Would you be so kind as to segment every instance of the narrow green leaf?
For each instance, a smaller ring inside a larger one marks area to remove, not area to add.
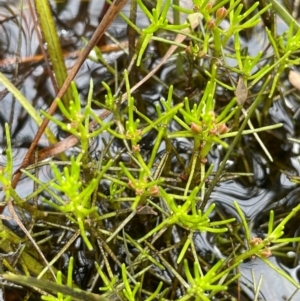
[[[39,280],[35,278],[28,277],[19,275],[7,274],[3,274],[2,277],[7,280],[23,285],[30,287],[34,286],[42,289],[48,292],[52,292],[55,294],[58,292],[63,293],[61,294],[72,296],[74,300],[98,301],[108,301],[108,299],[99,295],[98,295],[81,290],[77,288],[72,288],[67,286],[54,283],[50,281],[44,280]]]
[[[53,69],[59,88],[61,88],[64,82],[67,77],[67,72],[61,47],[59,39],[56,30],[55,24],[51,12],[48,0],[35,0],[35,4],[39,21],[44,39],[47,44],[47,47],[51,62],[52,62]],[[68,103],[72,98],[72,92],[70,87],[63,98],[64,105],[68,108],[69,107]]]
[[[42,125],[41,124],[43,120],[35,109],[22,93],[15,87],[5,75],[0,72],[0,83],[2,83],[5,87],[19,102],[25,110],[38,125]],[[49,128],[46,128],[45,133],[50,142],[50,143],[55,144],[57,141],[54,135]]]

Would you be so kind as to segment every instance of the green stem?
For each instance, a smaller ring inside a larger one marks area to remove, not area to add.
[[[289,27],[290,27],[293,22],[294,24],[294,31],[296,32],[300,29],[300,25],[299,24],[290,14],[278,1],[279,0],[265,0],[272,5],[273,8],[276,12]]]
[[[5,75],[0,72],[0,83],[2,83],[9,92],[18,100],[21,105],[30,116],[39,126],[41,125],[43,120],[35,109],[22,93],[17,89]],[[55,144],[57,141],[54,134],[51,131],[48,127],[45,130],[45,134],[51,144]]]
[[[59,88],[62,87],[67,77],[67,72],[61,47],[59,39],[56,30],[55,24],[51,12],[48,0],[35,0],[35,4],[43,36],[47,45],[48,52],[50,57],[55,75]],[[64,105],[69,108],[69,102],[72,98],[72,92],[69,87],[63,99]]]
[[[234,139],[230,145],[226,154],[223,159],[221,164],[215,176],[206,192],[205,197],[202,204],[201,205],[201,210],[203,210],[206,204],[213,189],[216,185],[221,175],[234,148],[238,142],[241,136],[242,132],[246,126],[248,122],[248,121],[257,107],[261,101],[261,99],[271,79],[270,75],[264,83],[257,97],[251,106],[249,111],[243,122],[240,127],[238,132]]]

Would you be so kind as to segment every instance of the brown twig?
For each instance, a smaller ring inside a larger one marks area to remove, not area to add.
[[[97,43],[113,20],[123,7],[126,4],[127,0],[115,0],[110,7],[102,20],[98,26],[94,34],[84,50],[76,62],[71,71],[57,95],[57,98],[62,98],[69,86],[72,81],[76,75],[82,64],[93,48]],[[27,153],[24,158],[20,168],[15,175],[12,182],[12,187],[15,188],[21,176],[21,168],[27,166],[39,140],[47,126],[50,121],[46,118],[45,118],[38,131]],[[31,241],[46,264],[49,267],[55,279],[55,275],[43,254],[30,234],[19,218],[15,210],[11,198],[7,204],[11,215],[13,219],[19,226],[24,232]],[[52,115],[55,111],[57,107],[57,102],[54,100],[48,111],[48,114]],[[0,208],[0,213],[2,213],[4,207]]]
[[[109,8],[107,12],[98,26],[91,39],[77,60],[75,64],[71,70],[63,85],[59,91],[55,100],[52,103],[48,111],[48,115],[53,115],[57,107],[56,99],[58,98],[62,98],[81,66],[89,54],[112,22],[123,7],[126,4],[127,0],[114,0],[112,4]],[[16,173],[12,183],[12,186],[15,188],[21,176],[21,168],[25,168],[30,162],[30,160],[37,145],[49,122],[49,119],[45,118],[38,131],[31,145],[24,158],[20,168]]]
[[[74,146],[78,143],[78,140],[73,134],[62,141],[59,142],[54,145],[50,146],[39,151],[38,157],[39,161],[59,154]],[[178,46],[172,45],[168,50],[157,66],[145,76],[142,80],[133,87],[132,87],[130,91],[131,93],[138,89],[138,88],[155,74],[167,60],[176,50]],[[175,39],[175,43],[181,43],[187,37],[183,34],[189,32],[189,29],[183,29],[182,34],[178,34]],[[106,118],[111,115],[111,111],[106,110],[100,114],[99,117],[102,121]],[[199,24],[199,20],[198,16],[191,20],[191,28],[194,29]],[[30,156],[26,162],[26,164],[22,164],[22,168],[26,167],[30,164],[34,162],[33,156]],[[122,104],[127,98],[127,93],[123,93],[121,100]],[[97,124],[96,120],[90,123],[90,129],[94,128]]]

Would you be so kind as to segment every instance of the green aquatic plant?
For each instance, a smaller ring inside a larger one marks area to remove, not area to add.
[[[49,2],[46,0],[41,0],[39,1],[35,1],[35,5],[37,14],[41,28],[41,33],[42,33],[46,43],[49,56],[51,60],[52,66],[56,81],[57,81],[56,85],[61,88],[67,76],[67,71],[59,38],[55,27],[55,23],[52,16]],[[63,102],[67,107],[72,97],[72,93],[70,87],[63,98]]]
[[[231,282],[237,279],[239,275],[237,275],[232,279],[225,284],[220,283],[214,284],[227,274],[228,275],[230,269],[233,269],[233,266],[224,273],[216,273],[221,268],[224,263],[224,259],[219,261],[204,275],[198,263],[194,263],[193,267],[194,273],[194,277],[192,274],[189,267],[187,259],[184,262],[184,269],[188,282],[187,295],[179,299],[182,301],[188,300],[193,297],[197,300],[202,301],[209,301],[217,292],[224,291],[228,289],[227,285]]]
[[[97,207],[92,205],[92,200],[91,196],[94,192],[100,180],[112,164],[112,160],[102,167],[96,178],[94,178],[86,185],[84,185],[81,174],[82,154],[79,154],[76,159],[72,156],[71,161],[71,166],[64,168],[62,173],[55,164],[51,164],[52,169],[55,176],[56,182],[51,183],[51,187],[56,191],[62,194],[61,196],[47,188],[44,184],[32,175],[27,173],[28,176],[41,185],[44,186],[46,191],[48,191],[58,204],[50,200],[44,199],[44,202],[56,209],[66,214],[67,218],[78,225],[81,235],[89,250],[93,250],[93,247],[86,234],[85,224],[89,224],[90,216],[97,211]]]
[[[42,296],[42,300],[51,301],[71,301],[73,297],[69,296],[64,296],[64,294],[58,291],[57,293],[57,297],[51,296]],[[68,287],[72,287],[73,279],[73,269],[74,259],[75,258],[71,257],[68,264],[67,281],[66,286]],[[57,273],[57,284],[59,285],[63,285],[62,274],[61,270],[60,272],[59,270]]]
[[[182,205],[177,205],[174,200],[172,196],[170,195],[161,188],[160,189],[160,193],[163,197],[170,209],[171,213],[164,221],[154,228],[143,237],[138,240],[138,242],[142,242],[149,237],[154,233],[167,226],[171,226],[177,224],[192,231],[198,230],[201,231],[205,231],[217,233],[226,232],[228,228],[219,228],[217,227],[234,221],[236,219],[229,219],[224,221],[214,222],[210,222],[209,216],[216,206],[213,204],[203,213],[199,210],[196,209],[197,205],[194,200],[200,189],[200,187],[196,187],[187,198]]]
[[[135,285],[133,290],[131,289],[127,276],[126,272],[126,268],[125,264],[122,264],[122,276],[124,283],[125,288],[123,289],[123,293],[127,300],[130,301],[136,301],[135,296],[138,291],[139,288],[141,284],[138,281]]]
[[[7,159],[5,167],[1,167],[0,174],[0,181],[2,185],[5,195],[5,201],[8,202],[12,195],[16,197],[16,201],[20,200],[15,191],[12,187],[13,166],[12,148],[11,141],[9,126],[10,125],[6,124],[5,123],[5,131],[7,142],[6,155]]]
[[[102,83],[106,93],[101,100],[95,98],[92,79],[86,101],[79,96],[75,83],[71,84],[72,98],[67,102],[56,99],[61,115],[52,116],[41,110],[43,115],[65,131],[76,138],[80,147],[77,155],[60,162],[52,160],[21,167],[23,174],[35,182],[34,192],[23,198],[19,197],[12,185],[13,173],[13,160],[9,129],[7,125],[5,129],[8,146],[6,150],[7,161],[0,171],[0,181],[5,195],[3,203],[13,200],[15,206],[28,211],[37,222],[31,232],[33,236],[38,234],[37,227],[55,225],[55,229],[75,233],[58,254],[50,262],[33,269],[28,269],[23,261],[20,265],[27,274],[37,275],[41,279],[48,268],[57,263],[63,253],[76,252],[70,247],[79,234],[84,242],[82,249],[87,257],[94,261],[95,284],[99,278],[100,295],[79,290],[73,282],[75,261],[71,258],[68,263],[66,281],[62,272],[55,272],[56,282],[4,273],[1,277],[10,281],[40,288],[58,296],[50,296],[41,290],[43,300],[59,301],[80,300],[174,300],[183,301],[191,299],[208,301],[226,295],[232,299],[230,289],[239,278],[238,267],[244,261],[260,258],[299,289],[299,285],[288,275],[271,264],[268,258],[284,247],[300,241],[298,237],[293,238],[283,231],[299,211],[300,207],[296,206],[285,216],[275,221],[275,213],[271,211],[267,230],[263,237],[251,237],[248,222],[237,202],[233,203],[239,220],[226,216],[215,202],[207,204],[212,191],[225,173],[225,164],[231,156],[236,156],[241,146],[237,147],[242,135],[255,135],[268,158],[272,158],[262,140],[256,134],[263,131],[270,131],[282,126],[282,124],[264,126],[253,117],[264,101],[271,103],[286,68],[299,63],[299,59],[295,56],[300,47],[296,23],[290,22],[291,26],[283,36],[277,37],[272,30],[266,30],[274,54],[266,56],[262,51],[251,57],[241,46],[240,33],[257,25],[262,15],[270,9],[271,4],[259,9],[258,1],[246,10],[241,1],[226,0],[217,2],[213,5],[210,1],[195,0],[193,11],[174,5],[175,10],[186,13],[188,17],[197,12],[191,22],[170,24],[166,17],[172,2],[159,0],[151,11],[142,0],[137,0],[137,4],[150,21],[150,25],[142,31],[130,22],[140,36],[136,48],[137,66],[144,72],[143,64],[148,45],[153,40],[175,45],[188,51],[179,53],[181,68],[190,68],[190,78],[192,93],[178,93],[177,85],[171,85],[163,93],[164,97],[151,106],[153,113],[150,119],[133,92],[130,75],[132,65],[120,72],[110,67],[124,84],[117,88],[127,91],[122,97],[112,91],[111,85],[107,82]],[[209,233],[222,253],[222,241],[230,242],[230,254],[225,260],[216,255],[204,259],[196,250],[194,238],[199,233]],[[40,117],[16,89],[0,73],[0,80],[20,101],[29,114],[40,124]],[[8,252],[13,252],[12,245],[22,243],[16,236],[9,237],[9,230],[1,223],[1,246]],[[219,166],[207,165],[208,158],[215,145],[219,146],[225,154]],[[155,36],[166,31],[189,37],[187,45]],[[104,133],[108,134],[98,156],[91,157],[90,146],[93,139],[97,139]],[[50,166],[54,178],[45,182],[38,177],[38,169],[42,164]],[[224,105],[218,102],[218,88],[222,88],[229,95]],[[174,145],[181,140],[189,142],[184,154]],[[41,250],[46,250],[45,243],[52,247],[56,242],[51,237],[41,241]],[[105,108],[106,117],[111,116],[109,121],[96,114],[96,107]],[[22,270],[11,266],[0,257],[6,269],[18,274]],[[123,146],[112,151],[111,146],[116,140]],[[142,140],[152,140],[147,149],[143,149]],[[259,84],[261,88],[257,95],[251,90]],[[31,250],[26,243],[24,254],[28,255]],[[165,279],[163,273],[169,273],[172,281]],[[230,40],[235,51],[227,49]],[[56,141],[46,132],[51,144]],[[174,172],[173,165],[178,163],[180,167]],[[46,211],[44,204],[51,207],[51,211]],[[181,291],[176,296],[178,283]],[[227,27],[222,26],[225,19],[228,23]],[[229,59],[234,60],[235,64],[228,64]],[[47,273],[44,278],[52,279]],[[154,138],[148,138],[153,131]]]
[[[236,264],[245,260],[245,259],[258,257],[262,259],[264,262],[270,266],[277,272],[280,270],[267,260],[268,257],[272,256],[272,251],[275,251],[291,243],[300,242],[300,237],[284,237],[284,230],[287,226],[291,219],[298,213],[300,209],[300,205],[299,205],[292,209],[290,213],[287,214],[285,218],[280,221],[279,224],[275,225],[275,218],[273,209],[270,211],[270,215],[268,225],[268,230],[264,238],[250,236],[250,230],[248,224],[244,215],[237,202],[234,202],[234,205],[241,219],[242,224],[244,228],[245,234],[245,239],[247,243],[247,249],[243,251],[240,255],[236,256],[233,261]],[[299,289],[299,285],[293,278],[283,271],[280,271],[280,275],[287,279],[290,282],[297,288]]]
[[[84,111],[81,106],[81,100],[78,93],[77,89],[74,83],[71,83],[71,87],[73,94],[74,100],[70,100],[69,107],[66,107],[60,99],[56,100],[59,108],[63,114],[64,118],[68,120],[68,122],[62,121],[50,115],[42,110],[42,114],[46,116],[50,120],[59,126],[62,130],[70,133],[79,139],[81,145],[82,159],[83,164],[84,168],[88,168],[89,162],[89,157],[88,152],[90,140],[109,129],[113,122],[103,123],[98,117],[96,121],[100,123],[101,126],[96,130],[96,126],[90,128],[89,122],[91,117],[97,117],[94,113],[91,108],[92,101],[93,85],[92,80],[90,83],[90,88],[86,105]]]
[[[25,110],[29,115],[36,123],[39,127],[42,123],[42,119],[39,114],[35,109],[30,102],[18,89],[4,74],[0,72],[0,81],[3,86],[12,94]],[[56,143],[57,141],[54,135],[48,127],[45,130],[45,136],[46,134],[48,140],[52,143]]]
[[[76,288],[71,287],[70,283],[67,285],[63,285],[49,281],[19,275],[7,274],[2,275],[3,279],[24,285],[24,286],[40,288],[45,291],[53,293],[58,295],[58,298],[52,296],[48,296],[48,300],[76,300],[81,301],[79,300],[94,301],[107,301],[108,299],[99,295],[95,294]]]
[[[167,14],[171,5],[171,0],[168,0],[164,2],[161,0],[156,1],[156,7],[150,12],[144,4],[142,0],[137,0],[138,5],[145,14],[149,19],[151,23],[148,27],[142,30],[142,34],[140,38],[139,47],[139,51],[137,59],[137,67],[141,64],[142,57],[154,33],[161,29],[168,30],[180,30],[184,28],[188,27],[188,24],[180,24],[172,25],[168,23]]]

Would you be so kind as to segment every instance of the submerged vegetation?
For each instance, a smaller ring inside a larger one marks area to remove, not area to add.
[[[18,290],[18,300],[108,300],[258,300],[271,297],[261,295],[260,288],[254,277],[249,289],[240,279],[243,275],[241,268],[242,262],[261,261],[271,268],[275,276],[288,281],[296,292],[300,287],[296,279],[269,259],[275,257],[296,263],[299,238],[291,229],[300,209],[297,203],[264,210],[255,229],[241,203],[233,198],[228,209],[215,201],[211,194],[225,181],[233,180],[255,186],[255,174],[241,154],[243,148],[250,140],[265,161],[284,169],[280,156],[272,147],[270,141],[296,137],[282,137],[283,123],[273,121],[269,114],[276,99],[286,96],[286,75],[290,68],[299,65],[300,30],[296,20],[276,1],[259,2],[228,0],[218,1],[194,0],[192,9],[185,7],[177,1],[153,1],[132,0],[130,17],[120,14],[129,27],[129,63],[118,69],[106,63],[97,42],[127,1],[114,1],[92,38],[68,75],[48,0],[36,1],[36,9],[43,38],[46,43],[57,92],[49,110],[34,107],[14,84],[7,74],[0,73],[0,82],[10,92],[39,127],[38,132],[20,166],[15,165],[11,127],[5,123],[5,162],[0,171],[0,181],[3,193],[1,215],[1,279],[6,291]],[[80,92],[73,79],[92,49],[96,55],[93,59],[107,67],[110,79],[102,83],[102,89],[95,89],[95,80],[91,79],[87,96]],[[259,27],[266,35],[265,46],[255,53],[242,42]],[[163,96],[159,101],[147,101],[142,85],[147,79],[153,87],[159,86]],[[149,21],[149,26],[141,30],[135,23],[135,11],[137,6]],[[155,74],[168,61],[175,66],[163,83]],[[150,46],[165,52],[152,68]],[[19,181],[25,180],[33,187],[26,196],[18,190]],[[284,34],[277,35],[278,15],[286,24]],[[39,141],[42,135],[49,145],[40,150]],[[46,167],[51,175],[46,180],[40,173]],[[204,240],[209,240],[214,248],[206,249]],[[234,169],[229,163],[243,160],[244,164],[233,163]],[[299,179],[294,175],[289,178],[296,183]],[[291,292],[288,300],[294,300]]]

